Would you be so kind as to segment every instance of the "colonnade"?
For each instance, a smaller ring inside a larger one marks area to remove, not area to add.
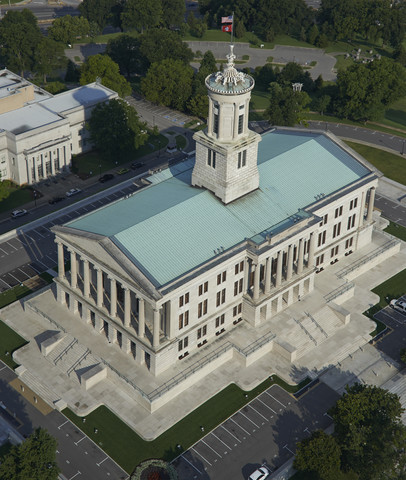
[[[67,153],[69,144],[67,141],[65,144],[57,147],[51,146],[45,151],[38,152],[38,151],[25,151],[25,157],[27,168],[27,180],[28,184],[32,184],[57,173],[60,170],[67,166]],[[42,175],[39,174],[39,167],[41,167]],[[47,173],[47,164],[49,164],[49,170]]]

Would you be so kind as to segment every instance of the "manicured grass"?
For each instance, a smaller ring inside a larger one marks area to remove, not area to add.
[[[11,210],[29,202],[33,200],[33,189],[26,187],[18,187],[16,186],[9,189],[10,193],[8,197],[0,201],[0,212],[10,211]]]
[[[195,410],[152,442],[146,442],[120,420],[109,410],[103,405],[86,417],[85,423],[70,410],[66,408],[63,413],[75,423],[110,455],[119,464],[128,472],[132,472],[135,467],[142,461],[149,458],[160,458],[170,461],[197,441],[204,435],[269,387],[275,383],[287,388],[290,392],[294,393],[307,384],[307,380],[296,386],[290,386],[274,375],[272,381],[270,377],[250,392],[245,392],[234,384],[230,385]],[[98,434],[94,433],[94,428],[98,428]],[[206,430],[204,434],[201,430],[201,426]],[[179,443],[181,449],[176,448]]]
[[[0,320],[0,359],[10,367],[14,369],[18,366],[12,359],[12,353],[23,346],[28,342],[13,330]]]
[[[399,100],[391,105],[385,112],[383,117],[380,122],[390,127],[399,128],[406,130],[406,97],[404,97]]]
[[[346,143],[371,163],[382,172],[383,172],[386,177],[406,185],[406,163],[403,157],[375,148],[369,146],[347,141]]]
[[[180,150],[184,149],[186,146],[186,140],[184,136],[182,135],[178,135],[175,137],[177,149]]]
[[[252,91],[250,107],[251,110],[263,110],[268,108],[270,101],[270,95],[268,91],[265,91],[258,88],[254,88],[254,90]]]
[[[354,64],[354,60],[350,57],[349,58],[345,58],[345,55],[336,55],[335,57],[337,61],[334,67],[337,71],[338,70],[342,69],[343,70]]]
[[[398,224],[391,221],[390,222],[389,226],[384,231],[404,241],[406,241],[406,228],[401,225]]]
[[[5,291],[0,294],[0,308],[2,308],[12,303],[17,300],[22,298],[31,293],[30,289],[23,285],[18,285]]]

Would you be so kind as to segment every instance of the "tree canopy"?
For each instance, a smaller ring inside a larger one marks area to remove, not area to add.
[[[48,36],[52,39],[56,41],[61,42],[65,44],[72,43],[75,38],[80,37],[87,37],[90,33],[90,26],[89,22],[85,17],[79,16],[74,16],[67,15],[55,19],[52,25],[48,31]]]
[[[299,123],[303,120],[303,113],[305,109],[310,102],[310,96],[305,92],[293,91],[292,86],[283,86],[276,82],[272,82],[269,87],[270,97],[270,103],[265,113],[266,116],[270,123],[274,125],[285,126],[293,126]]]
[[[173,27],[180,26],[184,22],[184,18],[186,9],[184,0],[161,0],[163,14],[162,17],[162,22],[164,26],[168,28]]]
[[[87,126],[90,132],[90,136],[92,141],[102,154],[108,158],[114,158],[118,154],[127,152],[134,148],[138,148],[146,142],[148,138],[146,128],[146,124],[140,121],[135,109],[122,99],[114,99],[107,103],[99,103],[93,110]]]
[[[79,6],[79,10],[82,16],[87,19],[89,23],[94,22],[102,29],[108,24],[114,15],[113,11],[117,4],[117,0],[84,0]]]
[[[5,456],[0,464],[0,478],[3,480],[25,480],[29,479],[42,480],[57,480],[59,472],[60,471],[56,463],[56,455],[57,441],[44,430],[38,427],[21,445],[12,446],[10,452]]]
[[[106,48],[106,54],[115,62],[119,65],[120,72],[128,78],[135,74],[140,74],[146,71],[149,64],[140,50],[140,39],[129,35],[123,34],[109,41]]]
[[[35,68],[36,72],[42,75],[45,84],[47,80],[47,75],[50,75],[53,71],[66,65],[67,61],[62,44],[59,43],[47,37],[43,37],[39,43],[35,52],[34,58],[35,60]]]
[[[159,25],[162,19],[163,13],[161,0],[127,0],[121,15],[123,29],[135,29],[141,32],[148,29]]]
[[[0,23],[0,54],[1,60],[5,65],[12,70],[19,71],[22,77],[25,70],[31,70],[34,64],[34,54],[36,49],[42,38],[41,32],[37,24],[36,18],[31,11],[25,9],[21,11],[13,10],[7,11]]]
[[[127,80],[119,73],[119,66],[107,55],[98,54],[89,57],[83,65],[81,69],[80,84],[83,85],[96,81],[96,78],[99,77],[103,85],[117,92],[122,97],[131,94],[131,87]]]

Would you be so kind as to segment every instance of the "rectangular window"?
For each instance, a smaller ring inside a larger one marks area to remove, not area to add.
[[[235,266],[235,274],[236,274],[240,273],[244,271],[244,261],[242,261],[238,263]]]
[[[319,232],[318,239],[318,247],[325,244],[326,240],[326,230],[320,233]]]
[[[316,266],[318,266],[324,262],[324,254],[321,255],[316,258]]]
[[[198,329],[197,332],[197,338],[199,341],[199,339],[207,334],[207,327],[205,324],[204,326]]]
[[[356,214],[354,214],[348,218],[347,229],[348,230],[354,227],[355,225]]]
[[[185,304],[189,303],[189,292],[179,297],[179,307],[181,307]]]
[[[224,282],[226,281],[226,271],[223,272],[217,275],[217,285],[219,285]]]
[[[352,200],[351,199],[349,209],[351,210],[357,207],[357,204],[358,198],[356,198]]]
[[[218,113],[214,113],[213,118],[213,133],[218,134],[219,118],[219,117]]]
[[[238,153],[238,162],[237,167],[238,169],[246,166],[247,152],[246,150],[243,151]]]
[[[203,315],[207,314],[207,309],[208,301],[207,299],[198,304],[198,318],[202,317]]]
[[[224,314],[220,315],[222,316],[216,317],[215,322],[215,327],[218,328],[219,326],[224,324],[225,319],[225,315]]]
[[[178,351],[182,351],[181,350],[188,347],[188,337],[185,337],[185,338],[179,341],[178,344]]]
[[[208,283],[207,281],[198,286],[198,292],[199,296],[200,296],[208,291]]]
[[[337,217],[342,215],[343,209],[343,207],[341,206],[335,209],[335,218],[337,218]]]
[[[346,249],[350,248],[353,244],[353,237],[349,238],[351,239],[346,240],[345,246],[345,250]]]
[[[242,303],[238,304],[237,306],[233,307],[233,315],[234,317],[238,315],[239,314],[241,314],[242,310]]]
[[[333,247],[331,250],[331,258],[332,258],[337,255],[339,250],[339,246],[335,246],[337,247]]]
[[[216,167],[216,152],[210,149],[208,149],[208,151],[207,164],[213,168],[214,170]]]
[[[334,225],[333,230],[333,235],[332,237],[334,238],[340,235],[341,227],[341,223],[337,223],[339,224]]]
[[[243,132],[243,126],[244,120],[244,116],[242,113],[240,116],[239,114],[238,125],[238,134],[244,133]]]
[[[325,214],[322,218],[322,220],[319,225],[321,226],[319,227],[321,227],[327,223],[328,219],[328,214]]]

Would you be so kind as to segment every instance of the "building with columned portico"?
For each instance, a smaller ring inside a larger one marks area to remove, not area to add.
[[[316,273],[370,242],[373,228],[372,210],[379,172],[329,134],[290,130],[274,130],[261,136],[247,128],[250,93],[254,85],[252,77],[236,70],[232,51],[224,71],[208,76],[206,81],[209,97],[209,117],[207,130],[196,133],[196,162],[185,162],[149,178],[150,184],[134,195],[54,229],[58,247],[59,275],[57,279],[58,301],[127,354],[133,356],[136,364],[146,364],[153,375],[158,375],[228,331],[239,328],[239,322],[246,322],[255,327],[265,322],[299,299],[312,292]],[[69,274],[64,272],[64,264],[68,259],[72,268]]]

